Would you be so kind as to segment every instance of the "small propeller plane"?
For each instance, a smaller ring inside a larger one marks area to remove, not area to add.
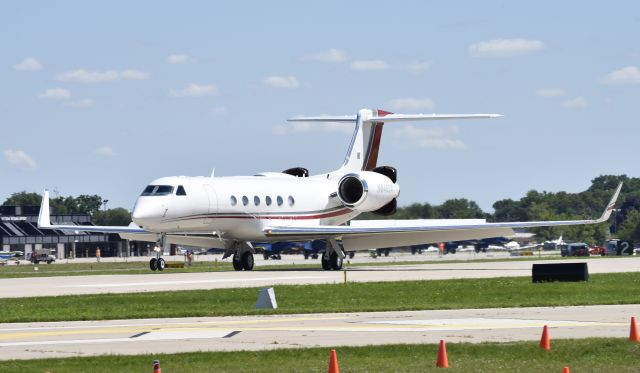
[[[255,250],[251,242],[273,242],[323,240],[327,245],[321,261],[324,270],[338,270],[342,268],[345,251],[365,250],[383,247],[406,246],[432,242],[458,241],[512,235],[514,228],[591,224],[601,223],[608,219],[621,189],[620,184],[601,217],[594,220],[545,221],[489,223],[476,219],[428,220],[382,220],[362,221],[352,227],[348,223],[361,213],[370,212],[381,215],[395,214],[400,189],[395,167],[377,165],[378,153],[384,124],[411,121],[479,119],[498,118],[500,114],[395,114],[382,110],[361,109],[356,115],[344,116],[298,117],[288,121],[354,123],[355,129],[344,162],[337,170],[312,176],[306,168],[298,167],[279,172],[265,172],[250,176],[212,177],[197,177],[175,176],[156,179],[143,189],[132,211],[132,223],[128,226],[85,226],[52,224],[50,220],[49,193],[45,191],[38,221],[39,228],[116,233],[126,239],[154,242],[161,248],[167,243],[224,249],[224,258],[231,256],[235,270],[253,270]],[[150,269],[161,270],[166,266],[159,250],[157,256],[150,260]]]

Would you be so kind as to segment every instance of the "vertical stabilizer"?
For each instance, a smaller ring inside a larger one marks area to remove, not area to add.
[[[342,172],[351,172],[365,170],[371,170],[377,166],[377,161],[384,122],[369,121],[373,117],[383,117],[392,113],[382,110],[361,109],[358,113],[354,132],[343,166],[337,171]]]
[[[46,228],[51,227],[50,218],[49,195],[49,191],[45,189],[42,200],[37,224],[39,228]]]

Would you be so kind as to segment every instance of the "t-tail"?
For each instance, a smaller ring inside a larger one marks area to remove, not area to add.
[[[503,115],[497,114],[396,114],[380,109],[375,110],[367,109],[361,109],[356,116],[334,116],[300,117],[289,119],[289,121],[302,122],[324,122],[355,123],[355,129],[343,165],[335,172],[340,173],[346,173],[358,171],[370,171],[377,167],[377,162],[384,123],[395,122],[427,120],[466,119],[481,119],[501,117]]]

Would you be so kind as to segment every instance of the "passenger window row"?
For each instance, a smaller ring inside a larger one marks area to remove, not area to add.
[[[281,206],[284,204],[284,200],[282,196],[276,196],[276,202],[277,206]],[[237,197],[232,195],[230,199],[231,206],[235,206],[239,203]],[[260,206],[261,200],[259,196],[253,196],[253,204],[256,206]],[[249,203],[249,198],[246,196],[241,196],[242,206],[247,206]],[[264,201],[267,206],[271,206],[273,202],[271,196],[266,196]],[[289,206],[293,206],[295,204],[295,200],[292,196],[288,196],[287,201]]]

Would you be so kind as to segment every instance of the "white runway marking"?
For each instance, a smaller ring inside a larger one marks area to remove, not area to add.
[[[119,283],[89,284],[74,284],[57,286],[60,288],[93,288],[95,287],[108,288],[139,286],[153,286],[176,285],[194,284],[234,282],[243,281],[261,281],[284,280],[300,280],[319,279],[324,277],[316,276],[293,276],[291,277],[260,277],[241,280],[236,278],[232,279],[217,279],[195,280],[158,281],[141,282]]]

